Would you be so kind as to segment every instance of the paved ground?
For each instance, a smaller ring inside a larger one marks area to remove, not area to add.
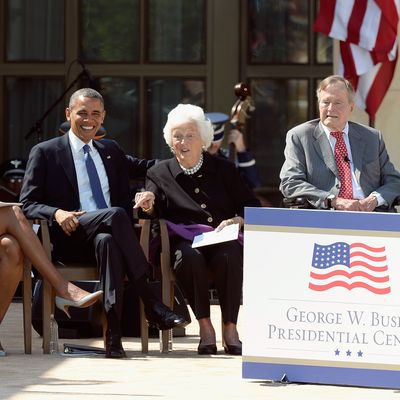
[[[400,390],[389,390],[302,384],[282,384],[265,381],[242,380],[241,375],[241,357],[225,356],[221,348],[216,356],[198,356],[196,351],[198,343],[197,327],[194,322],[187,327],[187,336],[183,338],[175,338],[174,351],[166,355],[160,354],[158,340],[152,339],[149,355],[141,355],[139,340],[135,338],[124,338],[124,345],[129,358],[125,360],[111,360],[98,357],[82,357],[76,358],[41,354],[41,339],[34,331],[33,355],[23,354],[22,317],[21,304],[13,304],[0,328],[1,341],[9,356],[0,359],[0,399],[23,400],[72,399],[77,400],[128,399],[224,399],[319,400],[323,399],[346,400],[379,400],[400,399]],[[212,312],[216,327],[220,327],[218,306],[212,306]],[[77,343],[97,346],[102,346],[100,340],[76,340]],[[61,339],[60,342],[75,342],[73,340]]]

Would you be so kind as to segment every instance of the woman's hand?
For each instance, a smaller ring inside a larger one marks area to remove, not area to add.
[[[241,229],[243,227],[244,223],[244,221],[242,217],[238,216],[225,220],[223,220],[215,230],[217,232],[221,231],[224,228],[229,225],[235,224],[239,224],[239,229]]]
[[[141,208],[144,212],[149,213],[151,212],[154,206],[155,197],[154,193],[153,193],[149,191],[142,191],[144,192],[140,192],[136,193],[135,198],[135,203],[134,208]]]

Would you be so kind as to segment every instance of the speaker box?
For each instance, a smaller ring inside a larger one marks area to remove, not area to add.
[[[102,329],[101,320],[102,305],[100,301],[91,306],[86,308],[69,307],[69,311],[71,315],[70,320],[65,313],[56,307],[54,316],[58,324],[60,338],[81,338],[102,337],[103,333]],[[32,308],[32,324],[35,330],[39,335],[43,335],[42,308],[43,281],[38,279],[34,286]],[[75,284],[88,292],[93,292],[98,290],[98,281],[76,281]]]

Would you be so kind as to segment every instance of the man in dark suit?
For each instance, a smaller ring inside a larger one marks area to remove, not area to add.
[[[395,200],[400,194],[400,175],[389,158],[381,132],[373,128],[348,121],[354,107],[355,92],[351,84],[341,76],[333,75],[322,80],[317,90],[320,118],[296,126],[287,133],[285,153],[285,160],[280,173],[281,182],[280,189],[285,198],[303,197],[314,207],[322,209],[333,209],[354,211],[393,210]]]
[[[106,334],[106,357],[113,358],[126,357],[121,342],[120,323],[125,275],[134,284],[145,305],[146,314],[149,322],[154,323],[161,329],[170,329],[184,324],[184,319],[173,312],[156,299],[148,284],[147,275],[149,266],[134,231],[131,219],[132,203],[129,185],[129,178],[143,177],[154,161],[140,160],[126,155],[115,141],[107,139],[93,140],[105,119],[104,102],[102,96],[94,89],[81,89],[72,94],[66,113],[67,120],[71,123],[71,129],[63,136],[43,142],[33,147],[30,154],[21,193],[21,201],[27,218],[40,218],[49,220],[52,242],[54,247],[53,254],[57,259],[70,261],[96,258],[104,293],[104,306],[106,311],[108,326]]]

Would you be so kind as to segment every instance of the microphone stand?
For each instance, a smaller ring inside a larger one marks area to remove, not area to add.
[[[64,97],[67,93],[75,84],[80,78],[88,74],[84,68],[78,75],[64,91],[56,100],[45,112],[41,117],[40,119],[36,121],[34,125],[33,125],[25,136],[25,140],[28,140],[33,133],[37,134],[38,143],[42,141],[42,124],[43,122],[50,113],[58,104]]]

